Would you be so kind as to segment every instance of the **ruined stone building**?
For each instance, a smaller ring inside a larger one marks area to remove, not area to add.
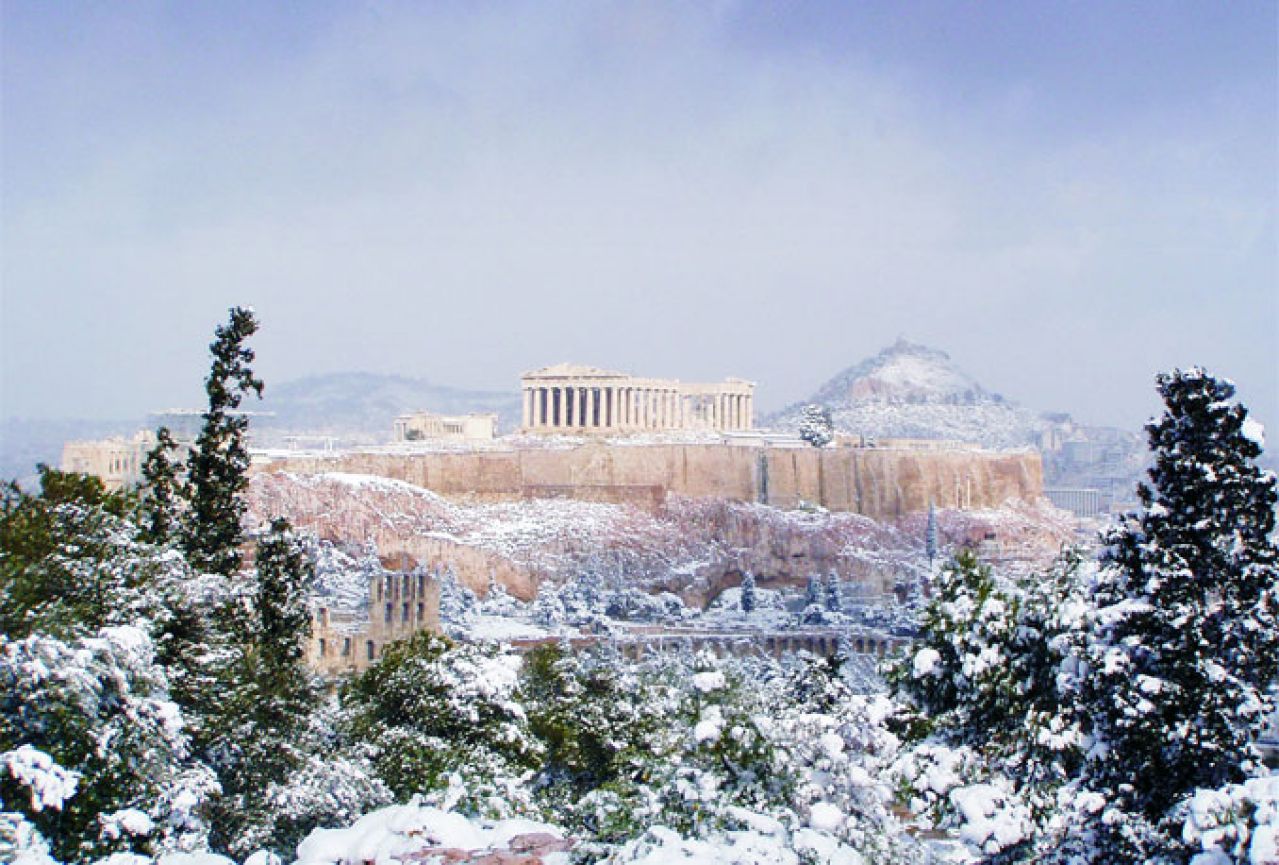
[[[440,584],[436,576],[420,569],[412,572],[389,573],[370,579],[368,611],[365,615],[337,612],[321,606],[315,613],[312,637],[306,653],[307,662],[322,672],[335,673],[360,672],[380,658],[386,644],[409,637],[421,630],[440,631]]]
[[[62,471],[91,475],[100,479],[108,490],[114,491],[135,485],[141,481],[141,469],[147,453],[156,446],[156,436],[149,430],[143,430],[128,438],[118,436],[102,440],[86,441],[69,441],[64,444],[60,466]]]
[[[535,433],[599,433],[608,434],[679,430],[748,430],[753,428],[754,383],[738,379],[709,384],[687,383],[669,379],[639,378],[623,373],[570,364],[557,364],[522,375],[523,430]]]
[[[498,415],[473,413],[459,416],[448,416],[419,411],[398,416],[394,422],[394,441],[399,442],[428,441],[488,441],[496,437]]]

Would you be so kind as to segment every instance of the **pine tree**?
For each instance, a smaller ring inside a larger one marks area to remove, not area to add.
[[[179,524],[181,503],[185,493],[183,483],[179,477],[178,466],[173,457],[178,448],[168,428],[162,426],[156,432],[157,444],[145,457],[141,470],[143,481],[140,491],[140,520],[143,538],[153,543],[162,544],[172,538]]]
[[[190,506],[182,528],[183,546],[195,568],[231,576],[241,565],[242,517],[245,507],[242,495],[248,484],[247,475],[250,460],[245,440],[249,419],[236,413],[245,395],[251,392],[261,397],[263,382],[255,377],[250,366],[255,358],[254,351],[245,344],[259,327],[252,309],[231,308],[228,323],[216,329],[214,342],[210,346],[212,365],[206,381],[208,404],[203,427],[188,458],[188,480],[190,488]]]
[[[1132,862],[1173,848],[1181,831],[1169,815],[1195,788],[1214,788],[1240,780],[1258,765],[1253,744],[1273,703],[1265,690],[1279,675],[1279,554],[1274,543],[1276,478],[1254,464],[1261,451],[1259,428],[1233,399],[1235,386],[1196,368],[1158,376],[1158,388],[1167,406],[1163,415],[1146,426],[1155,462],[1138,494],[1143,508],[1112,534],[1092,600],[1098,612],[1078,688],[1095,743],[1085,774],[1085,785],[1107,797],[1109,809],[1096,828],[1095,861]]]
[[[815,404],[804,406],[802,411],[799,426],[799,435],[801,439],[814,447],[821,448],[829,444],[834,438],[834,426],[831,412],[827,407]]]
[[[757,607],[756,584],[755,577],[750,571],[746,571],[743,575],[740,590],[740,604],[742,612],[749,614],[753,612]]]

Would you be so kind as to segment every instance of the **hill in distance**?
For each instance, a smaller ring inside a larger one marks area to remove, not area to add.
[[[989,390],[956,365],[945,352],[901,339],[894,344],[833,376],[810,397],[764,419],[764,425],[795,430],[804,405],[816,403],[830,408],[837,431],[874,438],[911,438],[956,440],[993,448],[1037,447],[1043,453],[1046,481],[1056,486],[1101,488],[1120,500],[1129,497],[1144,465],[1145,449],[1141,436],[1125,430],[1079,425],[1066,413],[1045,413],[1022,407]]]
[[[959,440],[996,448],[1038,445],[1048,420],[1037,412],[1021,407],[983,386],[955,364],[945,352],[901,339],[894,344],[837,374],[818,389],[811,397],[791,405],[765,420],[767,424],[785,428],[796,428],[803,405],[814,403],[829,407],[839,431],[881,438],[914,438]]]
[[[428,380],[403,376],[358,372],[309,376],[268,387],[261,403],[246,408],[272,414],[255,419],[253,426],[262,430],[306,432],[340,435],[358,433],[390,439],[394,417],[411,411],[422,410],[448,415],[478,412],[499,414],[500,429],[508,432],[520,423],[520,401],[518,393],[461,389],[433,383]]]

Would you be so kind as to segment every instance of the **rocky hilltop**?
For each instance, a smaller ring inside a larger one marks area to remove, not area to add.
[[[812,396],[779,412],[765,422],[783,428],[796,428],[803,405],[815,403],[830,407],[838,431],[875,438],[912,438],[960,440],[992,448],[1010,448],[1038,445],[1048,421],[1038,413],[1015,405],[996,392],[990,391],[957,366],[945,352],[901,339],[876,355],[842,371],[819,388]]]
[[[860,402],[873,402],[896,405],[932,404],[969,405],[1006,404],[1005,399],[1000,395],[987,390],[971,376],[957,367],[945,352],[899,338],[896,343],[877,354],[839,373],[823,385],[810,401],[835,406],[850,406]]]
[[[1100,487],[1119,501],[1130,495],[1143,466],[1144,447],[1140,436],[1126,431],[1078,424],[1067,413],[1046,413],[1022,407],[987,388],[957,366],[946,352],[900,339],[895,344],[835,375],[810,396],[763,420],[765,425],[795,430],[803,406],[814,403],[830,407],[837,431],[869,438],[909,438],[958,440],[992,448],[1036,447],[1043,453],[1046,483],[1053,486]]]

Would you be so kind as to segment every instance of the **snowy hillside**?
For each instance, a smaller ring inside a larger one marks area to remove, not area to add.
[[[1131,502],[1137,481],[1144,475],[1145,439],[1131,431],[1077,424],[1068,413],[1041,412],[1019,406],[987,388],[957,366],[945,352],[901,339],[881,352],[837,374],[806,399],[763,419],[763,425],[797,431],[803,406],[814,403],[828,406],[838,432],[875,439],[892,438],[937,439],[965,442],[996,449],[1035,447],[1042,452],[1047,486],[1100,489],[1113,503]]]
[[[895,344],[883,350],[879,354],[841,372],[822,386],[810,401],[835,406],[866,402],[877,402],[896,405],[921,403],[963,405],[1004,404],[1004,398],[983,388],[977,381],[956,366],[945,352],[899,339]]]
[[[767,419],[765,424],[790,429],[797,427],[802,406],[813,402],[830,407],[838,431],[878,438],[918,438],[959,440],[997,448],[1020,447],[1036,443],[1049,422],[1036,412],[1012,404],[999,394],[985,388],[955,364],[945,352],[899,339],[894,345],[834,376],[809,398],[790,406]]]

